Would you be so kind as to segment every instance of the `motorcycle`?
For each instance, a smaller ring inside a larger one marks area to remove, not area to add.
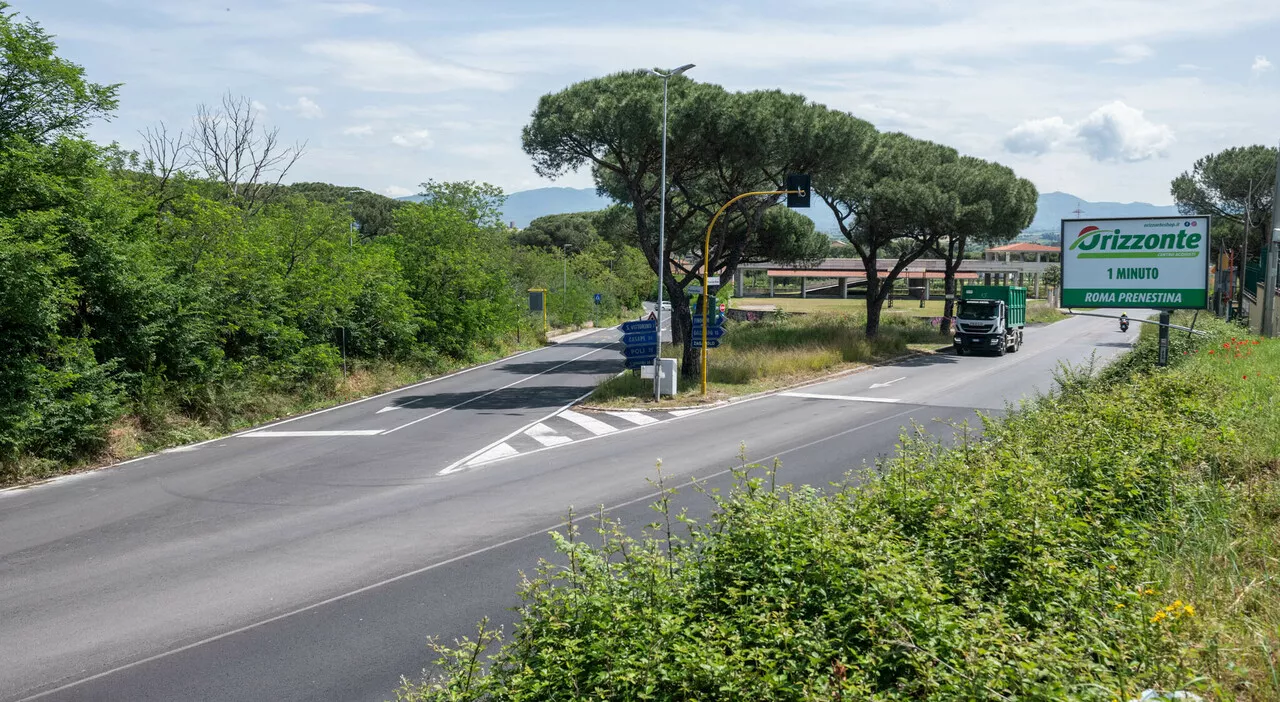
[[[1126,317],[1122,317],[1119,321],[1120,329],[1123,332],[1127,332],[1129,325],[1129,321]]]

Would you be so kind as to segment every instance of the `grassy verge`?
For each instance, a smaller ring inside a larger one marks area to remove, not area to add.
[[[1189,690],[1216,700],[1280,699],[1280,569],[1280,408],[1275,399],[1280,342],[1250,339],[1216,321],[1211,339],[1179,342],[1174,367],[1157,373],[1137,360],[1099,376],[1086,369],[1063,369],[1060,390],[985,426],[981,440],[968,434],[953,448],[907,434],[897,455],[869,474],[825,491],[777,484],[777,468],[739,467],[737,488],[728,496],[710,495],[718,510],[707,524],[691,524],[667,508],[668,490],[657,501],[658,521],[634,537],[604,517],[578,521],[568,532],[553,534],[566,565],[544,564],[522,587],[522,621],[493,659],[481,651],[503,638],[482,623],[476,641],[441,647],[432,677],[401,686],[400,700],[633,699],[905,700],[1026,699],[1133,700],[1147,691]],[[600,540],[584,541],[583,528],[598,529]],[[1152,338],[1145,334],[1137,358],[1146,354]]]
[[[627,373],[603,382],[586,402],[591,405],[605,407],[634,406],[641,403],[656,408],[711,402],[795,384],[901,355],[914,348],[930,349],[948,343],[926,320],[886,318],[878,338],[868,340],[863,333],[861,318],[849,315],[818,314],[754,323],[729,323],[721,346],[708,353],[708,395],[702,397],[699,383],[688,383],[678,387],[681,393],[656,404],[652,399],[652,381]],[[679,348],[664,345],[663,356],[679,357]]]
[[[520,343],[511,340],[492,347],[478,350],[467,361],[438,356],[429,363],[352,362],[347,376],[331,375],[313,379],[306,384],[282,383],[275,379],[248,376],[203,388],[199,411],[184,410],[182,398],[161,394],[135,402],[132,410],[114,423],[102,454],[70,462],[25,456],[11,462],[0,462],[0,487],[24,484],[114,463],[168,448],[214,438],[260,424],[356,400],[458,370],[467,366],[488,362],[521,350],[541,346],[541,336],[531,338],[526,334]]]

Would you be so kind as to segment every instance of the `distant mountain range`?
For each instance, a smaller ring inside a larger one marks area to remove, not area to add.
[[[1172,216],[1178,214],[1176,207],[1169,205],[1154,205],[1146,203],[1091,202],[1064,192],[1050,192],[1039,195],[1037,213],[1027,232],[1057,232],[1062,219],[1076,218],[1075,210],[1079,209],[1082,217],[1121,217]],[[532,220],[545,215],[599,210],[612,204],[610,200],[597,194],[594,189],[581,189],[562,187],[548,187],[515,192],[508,195],[503,211],[503,219],[521,228],[526,227]],[[834,217],[826,206],[816,201],[811,209],[799,211],[814,220],[816,229],[833,237],[839,237],[839,229]],[[406,196],[398,199],[413,201],[421,200],[420,196]]]

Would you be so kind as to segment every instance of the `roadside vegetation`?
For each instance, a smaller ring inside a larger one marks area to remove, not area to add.
[[[855,314],[818,313],[801,315],[782,315],[766,321],[750,322],[727,321],[722,345],[708,352],[708,395],[700,395],[700,381],[686,381],[678,387],[680,393],[659,403],[652,402],[653,381],[628,372],[603,382],[586,402],[591,406],[618,407],[646,403],[655,408],[719,401],[728,398],[795,384],[900,356],[912,350],[930,351],[949,343],[926,318],[886,316],[879,335],[867,339],[860,317]],[[676,349],[666,344],[664,355]]]
[[[1145,332],[1135,353],[1108,369],[1062,368],[1057,390],[961,436],[951,448],[918,433],[905,434],[897,455],[826,490],[785,484],[786,466],[742,466],[731,495],[708,495],[718,509],[706,524],[694,524],[665,509],[667,490],[659,494],[657,522],[638,535],[598,515],[577,515],[571,529],[553,535],[564,563],[544,565],[521,586],[522,620],[507,639],[482,624],[476,640],[434,648],[438,663],[424,680],[404,682],[398,700],[633,699],[910,700],[921,699],[1137,699],[1146,691],[1190,691],[1215,700],[1271,700],[1280,697],[1280,589],[1275,582],[1280,545],[1280,407],[1273,396],[1280,383],[1280,342],[1258,340],[1223,322],[1200,319],[1207,340],[1174,334],[1173,368],[1153,370],[1154,334]]]
[[[548,288],[548,321],[554,328],[631,316],[657,284],[640,251],[624,243],[627,212],[607,211],[579,216],[572,241],[559,241],[554,222],[545,222],[521,239],[501,221],[502,192],[491,185],[424,182],[419,203],[401,202],[362,190],[319,183],[281,184],[292,165],[305,156],[305,144],[286,144],[278,132],[261,123],[249,99],[228,95],[216,104],[199,106],[187,130],[158,125],[142,134],[139,152],[91,143],[83,134],[92,121],[111,118],[120,86],[90,82],[82,68],[57,56],[53,40],[36,22],[22,20],[0,3],[0,79],[7,87],[0,118],[0,485],[17,483],[227,432],[254,423],[372,393],[541,343],[543,319],[527,314],[527,288]]]

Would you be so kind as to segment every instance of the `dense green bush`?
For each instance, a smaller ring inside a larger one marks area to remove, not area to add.
[[[1202,615],[1190,599],[1153,581],[1159,548],[1195,520],[1194,499],[1207,483],[1260,461],[1231,428],[1223,397],[1239,394],[1248,382],[1189,365],[1166,372],[1136,374],[1125,384],[1078,375],[1072,389],[1041,397],[1003,419],[986,421],[982,435],[965,432],[952,449],[919,435],[904,435],[901,452],[870,475],[859,475],[825,493],[808,487],[774,486],[775,472],[742,467],[733,494],[719,498],[711,521],[674,532],[664,496],[657,506],[662,520],[639,538],[604,519],[591,520],[603,538],[603,547],[583,542],[580,521],[555,539],[568,566],[545,565],[522,589],[522,621],[496,657],[486,661],[480,650],[499,636],[482,628],[478,641],[437,648],[442,666],[434,676],[397,691],[404,700],[646,699],[893,700],[924,699],[1133,699],[1146,689],[1214,689],[1199,658],[1186,654]],[[1213,334],[1178,356],[1178,364],[1231,347],[1241,364],[1248,355],[1224,324],[1212,323]],[[1213,478],[1200,467],[1216,465]]]

